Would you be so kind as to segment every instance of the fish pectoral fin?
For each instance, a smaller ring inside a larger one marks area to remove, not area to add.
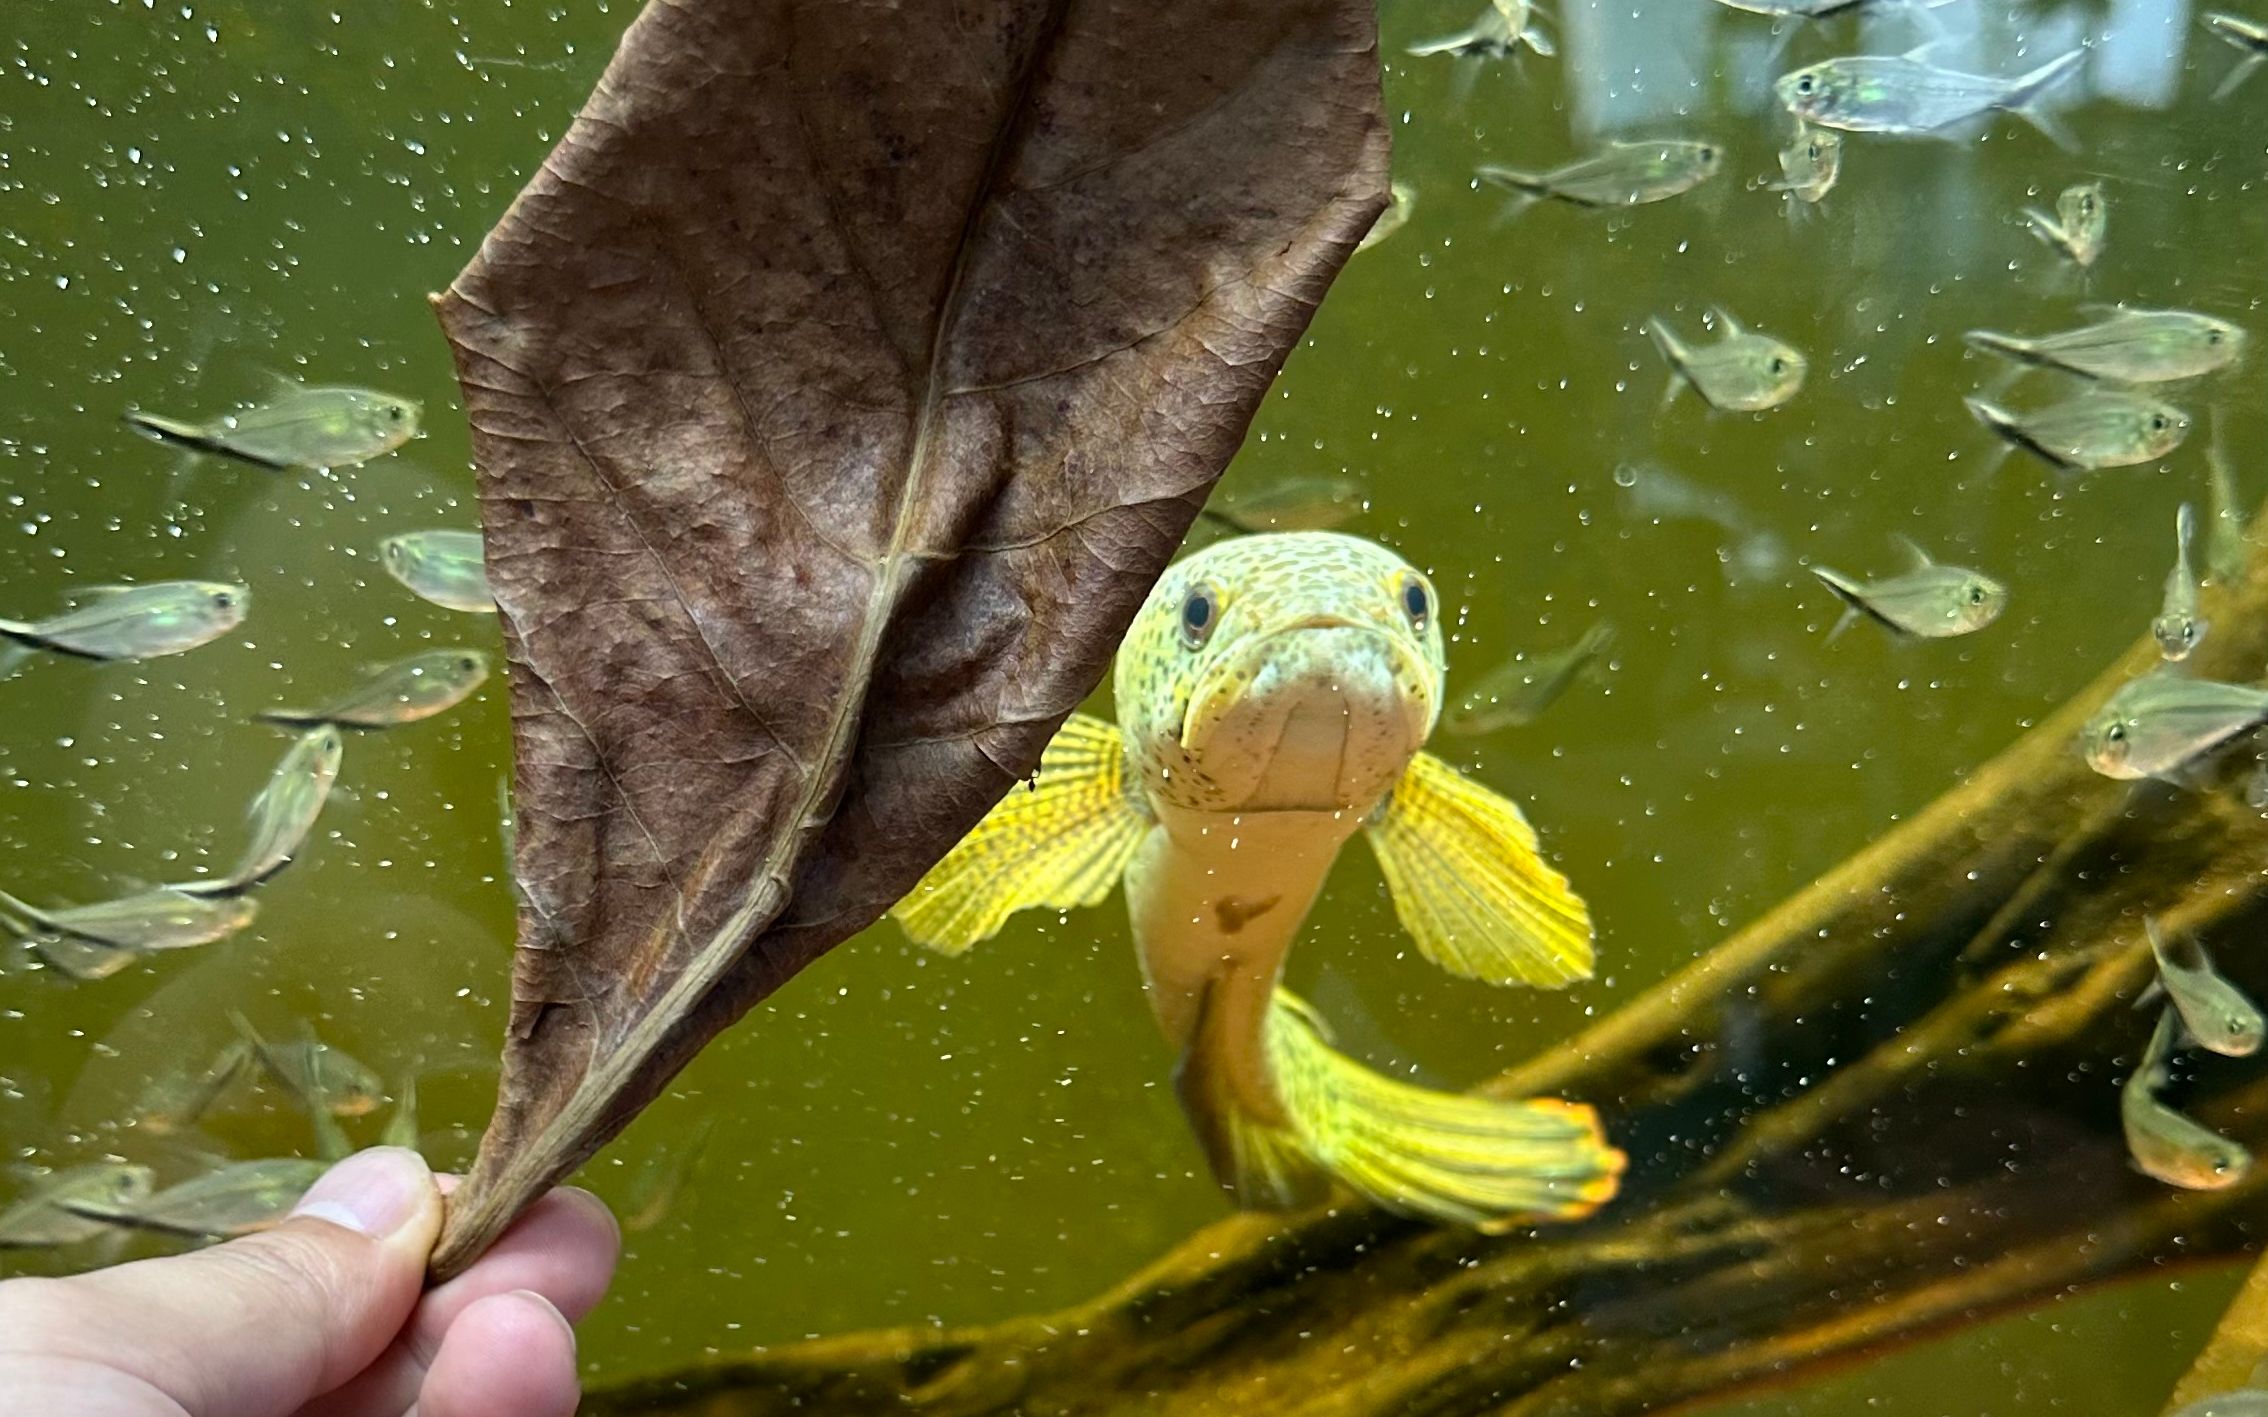
[[[1455,974],[1494,983],[1559,987],[1592,974],[1592,928],[1586,905],[1539,855],[1538,837],[1515,806],[1430,754],[1418,753],[1367,832],[1402,923],[1427,959]]]
[[[1150,823],[1126,781],[1123,738],[1114,724],[1075,713],[1049,743],[1034,781],[1011,791],[891,912],[915,941],[953,955],[996,933],[1014,912],[1041,907],[1065,910],[1099,903],[1117,883]]]

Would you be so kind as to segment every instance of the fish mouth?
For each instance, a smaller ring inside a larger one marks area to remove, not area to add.
[[[1184,754],[1224,791],[1223,806],[1235,810],[1366,810],[1389,790],[1430,732],[1439,709],[1439,677],[1416,642],[1376,624],[1341,615],[1316,614],[1282,622],[1252,636],[1208,666],[1195,685],[1177,737]]]

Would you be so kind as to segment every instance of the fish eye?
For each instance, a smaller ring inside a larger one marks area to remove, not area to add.
[[[468,655],[460,656],[456,663],[460,670],[470,673],[480,668],[480,660],[476,656]]]
[[[2114,744],[2123,743],[2129,734],[2123,721],[2114,721],[2107,729],[2105,733],[2106,741]]]
[[[403,405],[396,403],[391,403],[384,406],[384,417],[391,422],[401,422],[407,417],[408,411]]]
[[[1814,140],[1808,144],[1806,149],[1808,157],[1816,162],[1823,156],[1824,150],[1823,144],[1816,140]]]
[[[1432,596],[1429,588],[1421,577],[1406,573],[1399,594],[1402,607],[1414,628],[1422,631],[1429,625],[1433,610]]]
[[[1770,373],[1777,375],[1785,373],[1788,367],[1788,362],[1783,356],[1775,355],[1770,358],[1768,367]]]
[[[1718,156],[1717,149],[1712,145],[1704,145],[1698,149],[1698,156],[1702,162],[1715,162]]]
[[[227,589],[212,591],[211,598],[212,604],[221,609],[229,609],[234,607],[237,599],[235,591]]]
[[[1220,615],[1220,601],[1218,593],[1209,586],[1200,586],[1190,592],[1183,602],[1180,617],[1181,638],[1187,648],[1194,650],[1204,645],[1217,625]]]
[[[2208,327],[2205,336],[2208,343],[2216,345],[2220,344],[2224,338],[2224,333],[2219,327]]]
[[[2163,414],[2152,414],[2148,424],[2152,431],[2159,432],[2166,431],[2170,425],[2168,418]]]
[[[1807,95],[1813,93],[1816,87],[1816,78],[1808,73],[1798,77],[1795,88],[1798,93]]]
[[[1982,605],[1987,599],[1985,589],[1980,585],[1972,585],[1968,592],[1968,600],[1971,605]]]

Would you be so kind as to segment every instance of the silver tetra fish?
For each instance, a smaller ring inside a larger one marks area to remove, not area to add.
[[[2268,689],[2193,678],[2161,669],[2128,682],[2109,698],[2083,731],[2082,752],[2096,772],[2118,780],[2156,778],[2179,782],[2187,780],[2199,764],[2268,721]]]
[[[1553,43],[1536,26],[1537,8],[1530,0],[1491,0],[1470,26],[1461,31],[1413,45],[1405,51],[1414,58],[1441,55],[1498,60],[1512,56],[1524,44],[1540,56],[1551,57],[1557,52]]]
[[[239,864],[222,879],[177,884],[172,888],[189,895],[226,896],[238,895],[269,880],[293,860],[328,799],[343,759],[343,740],[338,729],[327,724],[302,732],[274,769],[268,782],[250,805],[251,837]]]
[[[2144,917],[2145,930],[2158,971],[2158,982],[2178,1013],[2189,1036],[2210,1051],[2223,1056],[2246,1057],[2260,1050],[2265,1026],[2260,1007],[2216,970],[2201,944],[2193,936],[2179,935],[2169,942],[2154,917]]]
[[[1746,329],[1728,313],[1718,308],[1711,312],[1723,335],[1711,346],[1686,345],[1660,318],[1650,318],[1644,328],[1672,371],[1663,402],[1672,402],[1681,387],[1689,383],[1708,404],[1722,411],[1759,412],[1778,407],[1799,393],[1809,368],[1803,354],[1781,340]]]
[[[2007,602],[2007,588],[1998,580],[1972,569],[1938,564],[1910,540],[1904,543],[1915,564],[1907,573],[1873,582],[1859,582],[1823,566],[1812,567],[1813,574],[1844,603],[1843,612],[1828,636],[1831,643],[1860,618],[1871,619],[1900,637],[1951,638],[1981,630],[1999,617]]]
[[[138,660],[184,653],[218,640],[242,623],[250,606],[250,590],[243,585],[209,582],[180,581],[128,586],[97,587],[78,593],[88,603],[40,621],[0,621],[0,673],[34,650],[99,661]]]
[[[2208,30],[2240,51],[2243,57],[2216,88],[2212,96],[2216,100],[2224,98],[2247,80],[2264,61],[2268,61],[2268,25],[2224,12],[2213,12],[2205,15],[2202,22]]]
[[[2183,503],[2177,512],[2177,557],[2166,581],[2161,611],[2153,623],[2153,632],[2165,661],[2182,662],[2201,643],[2209,627],[2201,617],[2199,588],[2193,567],[2191,548],[2195,531],[2195,519],[2191,504]]]
[[[320,709],[273,709],[258,714],[259,720],[291,727],[314,727],[326,724],[345,729],[377,730],[423,720],[451,709],[475,693],[490,674],[487,656],[473,650],[447,649],[417,655],[377,670],[361,686]]]
[[[0,1213],[0,1248],[50,1248],[81,1243],[112,1232],[108,1224],[73,1213],[71,1202],[129,1205],[149,1197],[153,1187],[153,1174],[148,1167],[121,1163],[98,1163],[54,1173],[27,1184],[19,1200]]]
[[[245,898],[208,900],[163,887],[125,897],[81,906],[46,909],[35,907],[0,891],[0,928],[26,941],[46,964],[78,980],[109,978],[148,953],[202,946],[227,938],[248,926],[256,915],[255,902]]]
[[[2243,576],[2247,558],[2245,521],[2233,470],[2219,436],[2219,422],[2216,415],[2206,453],[2208,475],[2209,521],[2206,539],[2206,569],[2217,584],[2233,581]]]
[[[1514,212],[1539,199],[1549,198],[1581,206],[1600,208],[1630,207],[1662,201],[1693,189],[1716,174],[1722,163],[1721,151],[1714,143],[1696,140],[1666,139],[1642,142],[1614,142],[1599,151],[1547,172],[1537,173],[1500,166],[1483,166],[1475,172],[1479,180],[1516,194]]]
[[[2025,364],[2056,369],[2085,378],[2123,384],[2150,384],[2194,379],[2226,368],[2242,359],[2247,341],[2246,331],[2230,322],[2189,310],[2120,309],[2089,325],[2032,339],[1986,330],[1969,331],[1964,338],[1972,347]]]
[[[2078,48],[2014,78],[1969,74],[1937,67],[1922,57],[1927,47],[1896,56],[1848,56],[1825,61],[1781,76],[1774,90],[1783,107],[1805,123],[1847,131],[1907,135],[1930,134],[1999,109],[2021,117],[2064,146],[2071,146],[2039,102],[2044,93],[2074,73],[2085,54]]]
[[[1822,201],[1839,180],[1843,136],[1833,130],[1799,125],[1795,138],[1777,155],[1783,178],[1770,184],[1771,189],[1785,193],[1791,215],[1801,216]]]
[[[136,410],[124,415],[129,426],[152,438],[198,451],[223,455],[273,470],[354,466],[397,448],[418,434],[421,407],[413,400],[365,388],[305,385],[276,375],[267,398],[242,410],[201,421],[187,421]]]
[[[2101,184],[2089,182],[2069,187],[2059,195],[2054,216],[2034,208],[2025,208],[2021,214],[2028,230],[2038,239],[2082,268],[2090,268],[2102,253],[2107,240],[2108,203]]]
[[[329,1168],[325,1161],[296,1158],[272,1158],[232,1163],[141,1199],[122,1203],[72,1199],[62,1203],[73,1215],[128,1228],[143,1229],[195,1238],[233,1238],[278,1224],[303,1193]]]
[[[2121,1122],[2129,1150],[2138,1169],[2164,1183],[2184,1189],[2215,1190],[2235,1184],[2248,1172],[2252,1157],[2244,1147],[2209,1130],[2159,1101],[2156,1093],[2169,1081],[2168,1061],[2174,1046],[2176,1012],[2170,1005],[2163,1010],[2143,1058],[2121,1091]]]
[[[1597,621],[1573,643],[1542,654],[1511,659],[1480,678],[1447,709],[1440,722],[1443,730],[1455,736],[1478,736],[1506,728],[1526,726],[1542,715],[1611,647],[1615,632],[1611,621]]]
[[[2046,407],[2018,412],[1976,395],[1963,399],[1975,419],[2009,445],[2031,453],[2063,472],[2082,472],[2148,464],[2170,454],[2185,440],[2193,425],[2190,415],[2153,397],[2122,389],[2093,388]]]
[[[472,613],[489,613],[496,609],[485,567],[483,539],[479,532],[440,530],[393,535],[381,543],[381,559],[390,576],[422,599],[446,609]]]

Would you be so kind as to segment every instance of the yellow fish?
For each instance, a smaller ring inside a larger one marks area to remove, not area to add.
[[[1381,1075],[1334,1049],[1316,1013],[1278,985],[1284,959],[1342,846],[1360,830],[1369,836],[1405,927],[1428,959],[1466,978],[1558,988],[1592,973],[1592,930],[1586,907],[1538,854],[1536,837],[1516,807],[1422,750],[1442,711],[1444,668],[1440,606],[1430,582],[1395,554],[1369,541],[1332,532],[1258,534],[1213,546],[1169,569],[1138,614],[1115,665],[1119,725],[1076,714],[1050,743],[1031,789],[1014,791],[893,911],[915,940],[954,954],[995,933],[1016,910],[1097,905],[1123,876],[1151,1008],[1179,1055],[1176,1089],[1220,1183],[1248,1208],[1288,1208],[1321,1199],[1335,1180],[1387,1209],[1489,1229],[1587,1214],[1613,1195],[1624,1164],[1588,1106],[1549,1099],[1511,1100],[1431,1091]]]

